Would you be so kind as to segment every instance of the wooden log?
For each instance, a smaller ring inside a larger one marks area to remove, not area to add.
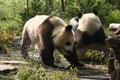
[[[115,70],[114,63],[114,58],[110,58],[108,61],[108,72],[109,74],[113,72]]]
[[[115,70],[114,63],[114,59],[109,59],[108,64],[108,72],[110,75],[110,80],[120,80],[120,27],[113,35],[109,36],[106,40],[106,46],[111,47],[113,49],[114,53],[115,56],[118,62],[117,64],[117,68]]]
[[[119,35],[120,33],[120,27],[112,34],[115,35]]]
[[[118,49],[119,51],[120,45],[120,35],[110,35],[112,36],[108,36],[105,40],[106,46],[113,48],[113,47],[117,49],[116,50]]]
[[[120,26],[120,24],[118,23],[112,23],[109,25],[109,29],[112,31],[116,31]]]
[[[108,61],[108,73],[110,76],[110,80],[115,80],[116,78],[116,74],[117,76],[116,70],[114,66],[114,58],[110,58]]]
[[[120,47],[113,47],[114,53],[115,56],[118,62],[119,65],[120,63]]]
[[[117,67],[116,71],[117,69],[117,79],[115,80],[120,80],[120,63],[118,63]]]
[[[119,63],[116,69],[115,70],[114,64],[114,60],[112,59],[111,58],[108,62],[108,72],[110,76],[110,80],[120,80],[120,65]]]

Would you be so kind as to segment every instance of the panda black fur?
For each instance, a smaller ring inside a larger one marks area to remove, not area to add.
[[[77,44],[76,43],[76,48],[84,48],[84,47],[94,43],[96,44],[105,45],[105,42],[106,36],[104,31],[100,20],[99,17],[98,17],[96,12],[94,13],[92,13],[80,14],[77,28],[75,31],[75,40]]]
[[[72,26],[71,25],[67,25],[61,18],[55,16],[39,15],[36,16],[28,20],[25,24],[23,30],[22,37],[21,52],[24,57],[26,57],[28,54],[28,50],[26,49],[28,49],[30,45],[35,46],[37,45],[37,47],[39,51],[43,64],[48,66],[55,67],[57,67],[54,64],[53,52],[55,48],[59,50],[71,64],[72,65],[79,65],[79,64],[76,54],[74,54],[73,49],[74,42],[72,30]]]

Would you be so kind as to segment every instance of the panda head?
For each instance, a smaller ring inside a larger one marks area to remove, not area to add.
[[[68,55],[72,53],[73,52],[74,40],[72,30],[72,26],[70,25],[68,25],[64,27],[58,31],[57,31],[55,35],[54,34],[53,42],[55,46],[60,52],[61,53],[64,55]]]
[[[78,26],[79,17],[73,17],[70,21],[70,25],[72,25],[73,29],[73,31],[74,33],[77,28]]]
[[[85,32],[89,35],[94,35],[96,31],[100,30],[99,29],[102,25],[100,20],[98,16],[97,17],[97,13],[94,9],[93,13],[80,14],[79,12],[80,15],[78,16],[79,18],[79,23],[77,24],[79,24],[77,29],[81,31],[81,32]]]

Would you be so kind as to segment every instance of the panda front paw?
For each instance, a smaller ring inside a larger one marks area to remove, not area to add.
[[[26,59],[29,57],[28,54],[22,54],[22,56],[25,60]]]

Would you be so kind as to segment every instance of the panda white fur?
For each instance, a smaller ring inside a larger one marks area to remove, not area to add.
[[[98,15],[97,17],[94,13],[86,13],[88,14],[83,14],[81,18],[79,20],[79,24],[77,29],[83,32],[87,32],[87,34],[92,35],[94,35],[96,32],[97,31],[101,28],[99,27],[102,27],[102,25],[99,18],[98,19]]]
[[[73,56],[73,48],[74,42],[72,30],[72,26],[71,25],[67,25],[62,19],[56,16],[39,15],[36,16],[28,20],[25,24],[23,29],[22,38],[21,52],[24,57],[26,57],[27,54],[28,56],[28,50],[27,50],[31,44],[33,46],[37,45],[43,64],[46,64],[44,65],[55,67],[54,64],[53,52],[55,48],[59,50],[66,58],[69,62],[73,65],[78,63],[77,58],[76,56]]]
[[[79,17],[73,17],[70,21],[70,25],[72,25],[73,29],[74,32],[77,28],[78,26]]]

